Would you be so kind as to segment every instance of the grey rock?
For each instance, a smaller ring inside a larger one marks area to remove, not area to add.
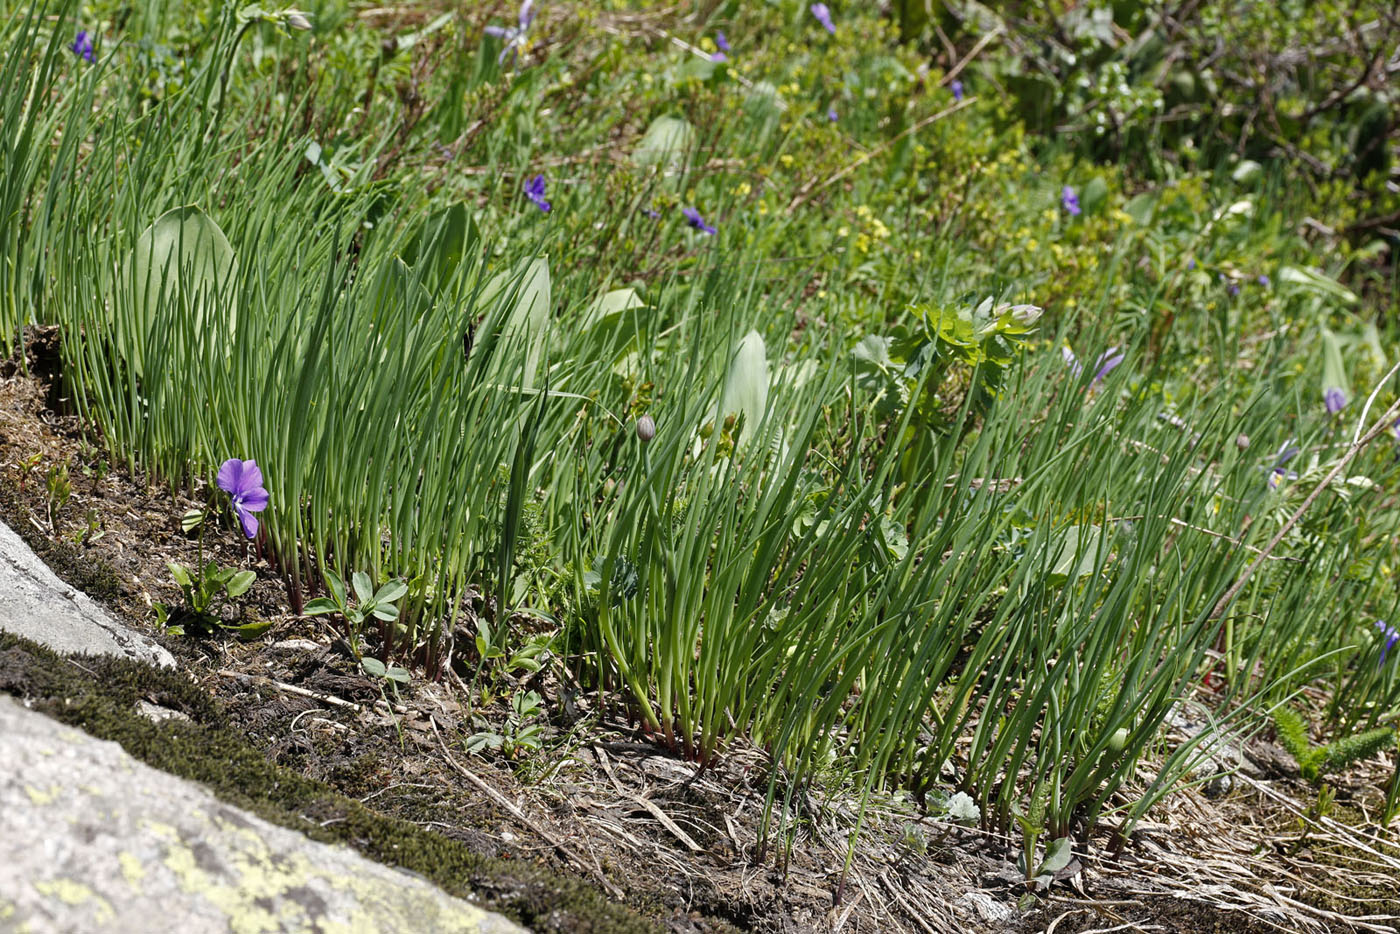
[[[318,843],[219,801],[200,786],[152,769],[130,757],[115,743],[96,740],[0,696],[0,868],[0,932],[136,932],[194,934],[241,932],[479,932],[483,934],[519,934],[524,928],[441,891],[422,878],[368,861],[346,848]]]
[[[173,667],[175,663],[171,654],[146,637],[130,630],[115,621],[88,597],[60,580],[12,529],[0,522],[0,629],[23,636],[59,652],[115,655],[163,667]]]

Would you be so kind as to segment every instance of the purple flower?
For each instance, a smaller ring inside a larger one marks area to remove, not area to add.
[[[1341,388],[1335,387],[1328,387],[1324,393],[1324,404],[1329,415],[1337,415],[1346,405],[1348,401],[1346,394]]]
[[[836,33],[836,28],[832,19],[830,11],[825,3],[818,2],[810,4],[810,12],[829,33],[834,36]]]
[[[654,220],[661,218],[661,213],[653,208],[647,208],[644,212],[645,215]]]
[[[1291,439],[1284,443],[1276,453],[1268,480],[1269,489],[1277,489],[1283,479],[1295,479],[1298,475],[1284,466],[1301,452]]]
[[[1388,653],[1396,644],[1400,639],[1400,632],[1398,632],[1383,621],[1377,621],[1375,624],[1376,628],[1380,630],[1385,637],[1386,641],[1381,651],[1378,665],[1383,665]]]
[[[962,102],[964,95],[964,86],[960,80],[955,79],[951,82],[950,87],[951,92],[956,102]]]
[[[695,208],[685,207],[682,212],[689,226],[700,231],[705,234],[709,235],[713,235],[717,233],[717,229],[713,226],[706,223],[701,214]]]
[[[1094,363],[1095,372],[1090,384],[1091,388],[1095,387],[1125,360],[1125,355],[1115,346],[1100,354]],[[1083,366],[1071,348],[1065,345],[1061,348],[1063,361],[1070,369],[1073,376],[1077,378],[1083,373]]]
[[[827,114],[827,119],[831,122],[838,122],[839,116],[835,108],[833,107],[828,109]]]
[[[1124,361],[1125,355],[1115,346],[1103,352],[1095,362],[1096,369],[1095,374],[1091,382],[1091,386],[1095,386],[1105,378]]]
[[[257,535],[259,523],[253,513],[264,511],[269,504],[269,494],[263,486],[263,477],[255,461],[232,458],[222,464],[217,475],[217,484],[219,488],[230,494],[233,509],[240,521],[245,534],[250,540]]]
[[[1271,282],[1270,278],[1264,274],[1260,274],[1257,278],[1258,284],[1264,287],[1270,286]]]
[[[732,50],[723,31],[717,31],[715,39],[715,44],[721,52],[728,53]]]
[[[1077,216],[1081,214],[1081,209],[1078,197],[1073,187],[1067,185],[1062,188],[1062,206],[1066,212],[1072,216]]]
[[[545,198],[546,182],[544,174],[539,174],[525,183],[524,190],[526,196],[543,212],[548,214],[551,210],[551,203]]]
[[[710,59],[713,62],[726,62],[728,59],[726,55],[723,51],[717,51],[711,54]]]
[[[74,43],[69,47],[75,54],[90,63],[94,61],[95,57],[94,45],[90,36],[86,30],[80,30],[77,34]]]
[[[486,34],[504,40],[505,45],[498,57],[498,64],[504,63],[508,55],[514,61],[520,49],[524,47],[528,29],[534,19],[533,0],[523,0],[518,13],[518,25],[514,27],[486,26],[484,30]]]
[[[1194,257],[1188,259],[1187,267],[1186,267],[1188,271],[1194,270],[1196,267],[1196,262]]]

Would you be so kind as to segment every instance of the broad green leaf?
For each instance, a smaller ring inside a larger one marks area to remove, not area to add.
[[[339,606],[330,598],[322,597],[318,597],[308,602],[304,607],[303,614],[308,616],[319,615],[336,612],[339,610]]]
[[[751,330],[741,340],[731,362],[719,403],[718,416],[721,420],[731,414],[742,415],[744,423],[743,436],[753,437],[766,412],[769,380],[764,341],[757,331]]]
[[[233,632],[240,638],[244,640],[250,640],[270,629],[273,624],[271,620],[258,620],[244,624],[221,627],[226,631]]]
[[[352,576],[352,585],[358,601],[363,604],[373,601],[374,589],[370,577],[362,571],[357,571]]]
[[[400,579],[393,579],[381,586],[373,598],[375,603],[381,605],[395,602],[407,593],[408,587],[407,583]]]
[[[1038,874],[1052,874],[1066,867],[1073,857],[1072,846],[1072,839],[1068,837],[1061,837],[1048,844],[1046,856],[1040,867]]]
[[[248,591],[257,578],[252,570],[242,570],[232,575],[225,585],[225,591],[230,598],[239,597]]]
[[[1278,279],[1279,283],[1325,298],[1333,298],[1350,306],[1359,301],[1355,294],[1332,278],[1315,269],[1286,266],[1279,270]]]
[[[1350,382],[1347,375],[1339,341],[1336,335],[1325,327],[1321,332],[1323,355],[1323,370],[1320,391],[1324,393],[1331,388],[1341,389],[1350,398]]]
[[[371,656],[366,656],[361,658],[360,663],[363,670],[369,675],[382,678],[386,676],[387,672],[385,664],[378,659]]]
[[[695,130],[684,118],[673,116],[661,116],[654,120],[632,153],[633,162],[644,167],[657,167],[665,169],[675,169],[684,164],[695,141]]]
[[[337,576],[330,574],[325,574],[324,579],[327,589],[330,593],[332,598],[338,606],[343,607],[346,603],[346,591],[343,581]]]
[[[194,307],[193,331],[231,347],[236,330],[237,304],[223,300],[225,287],[237,271],[233,250],[220,227],[198,207],[188,206],[167,211],[140,235],[125,268],[125,285],[130,303],[129,319],[117,321],[119,350],[139,375],[143,370],[145,344],[162,313],[168,323],[172,315],[182,313],[181,290]]]
[[[388,622],[392,622],[398,619],[399,613],[398,607],[392,604],[384,605],[373,603],[371,611],[373,616],[378,619]]]
[[[166,565],[175,581],[182,589],[189,589],[192,585],[192,580],[187,569],[183,565],[171,562]]]
[[[1079,525],[1070,527],[1063,533],[1059,550],[1049,573],[1053,577],[1079,578],[1093,572],[1103,532],[1097,525]]]

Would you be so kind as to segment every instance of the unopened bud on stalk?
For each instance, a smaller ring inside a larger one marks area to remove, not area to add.
[[[1034,323],[1043,314],[1043,309],[1032,304],[1023,304],[1011,306],[1010,311],[1014,320],[1022,326],[1028,326]]]
[[[1240,433],[1235,440],[1237,448],[1242,451],[1248,449],[1250,442],[1248,435]]]
[[[645,414],[636,420],[636,433],[638,438],[644,443],[648,442],[654,438],[656,433],[656,425],[653,418],[649,414]]]
[[[312,25],[308,17],[304,12],[294,9],[283,10],[284,20],[289,27],[301,30],[310,30]]]

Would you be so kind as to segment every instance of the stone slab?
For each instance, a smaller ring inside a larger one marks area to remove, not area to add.
[[[147,637],[135,632],[116,622],[86,595],[61,581],[11,528],[0,522],[0,629],[23,636],[59,652],[114,655],[164,667],[173,667],[175,662],[170,653]]]
[[[142,934],[268,934],[298,932],[326,934],[468,932],[483,934],[528,934],[519,925],[445,893],[423,878],[370,862],[349,849],[319,843],[222,802],[200,786],[147,767],[110,742],[94,739],[0,695],[0,888],[0,932],[44,934],[107,932]]]

